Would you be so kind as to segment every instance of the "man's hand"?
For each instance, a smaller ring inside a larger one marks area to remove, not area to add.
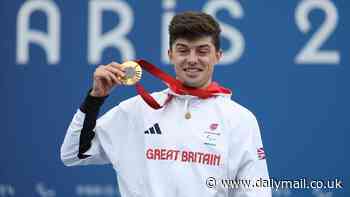
[[[119,63],[113,62],[109,63],[111,64],[105,65],[99,65],[96,69],[93,76],[93,87],[91,92],[90,93],[91,96],[98,97],[102,97],[107,96],[110,92],[112,88],[122,84],[122,83],[120,79],[125,76],[125,74],[121,67]]]

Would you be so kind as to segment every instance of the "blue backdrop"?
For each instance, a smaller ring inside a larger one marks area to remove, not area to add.
[[[344,189],[289,189],[274,191],[274,196],[327,197],[346,197],[350,195],[348,184],[350,180],[348,149],[345,142],[349,140],[349,64],[350,2],[343,0],[297,0],[281,1],[205,0],[187,1],[165,0],[161,1],[131,0],[82,0],[78,1],[48,0],[0,0],[1,40],[0,44],[1,60],[0,85],[1,123],[0,152],[1,156],[0,173],[0,197],[11,196],[40,196],[44,197],[85,196],[119,196],[114,172],[110,166],[64,167],[60,160],[59,149],[70,121],[92,83],[91,77],[96,65],[115,61],[122,62],[127,59],[145,58],[172,74],[173,70],[164,57],[167,47],[166,27],[169,19],[174,13],[189,10],[202,10],[212,14],[219,20],[223,28],[222,40],[225,59],[215,69],[215,80],[233,90],[233,98],[257,115],[260,124],[271,177],[282,179],[296,179],[305,177],[320,180],[342,180]],[[133,87],[116,88],[103,107],[102,113],[126,98],[136,95]],[[160,81],[146,74],[141,81],[148,90],[155,91],[164,88]]]

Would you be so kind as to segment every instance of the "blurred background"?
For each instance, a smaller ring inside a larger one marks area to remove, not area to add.
[[[190,10],[204,11],[216,17],[222,26],[222,44],[224,59],[215,69],[214,80],[233,90],[233,99],[249,109],[258,117],[271,177],[284,180],[306,178],[310,180],[322,180],[316,188],[275,190],[272,196],[311,197],[348,197],[350,193],[348,185],[350,178],[348,149],[346,143],[349,139],[349,94],[350,77],[349,68],[350,2],[343,0],[291,0],[287,1],[213,0],[182,1],[178,0],[79,0],[75,1],[59,0],[0,0],[1,39],[0,44],[1,69],[0,76],[0,104],[3,111],[0,115],[1,132],[0,143],[0,197],[15,196],[35,197],[96,196],[119,196],[115,174],[111,166],[65,167],[60,160],[60,147],[70,121],[92,84],[92,74],[97,65],[141,58],[147,59],[169,73],[173,74],[173,68],[168,62],[166,54],[168,47],[167,24],[175,13]],[[115,90],[103,106],[101,114],[123,100],[136,94],[134,87],[122,87]],[[143,85],[150,91],[157,91],[166,87],[157,79],[147,74],[142,79]],[[342,180],[343,188],[326,188],[326,181]]]

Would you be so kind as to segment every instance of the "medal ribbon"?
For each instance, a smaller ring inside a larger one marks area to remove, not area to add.
[[[160,69],[145,60],[137,60],[136,62],[145,70],[154,76],[165,82],[168,87],[177,94],[184,95],[189,95],[196,96],[200,98],[205,99],[213,96],[218,93],[231,94],[231,90],[220,86],[214,82],[209,85],[206,89],[201,89],[184,86],[182,82],[174,78]],[[148,93],[140,83],[136,83],[136,91],[144,100],[149,106],[155,109],[159,109],[163,107]],[[164,105],[170,101],[172,97],[171,96],[165,101]]]

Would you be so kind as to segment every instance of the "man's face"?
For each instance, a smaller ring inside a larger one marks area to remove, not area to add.
[[[168,52],[169,57],[170,61],[175,67],[176,78],[184,83],[186,86],[200,88],[205,88],[210,84],[212,80],[213,70],[213,66],[218,63],[222,55],[222,52],[216,50],[211,37],[207,36],[194,40],[188,40],[180,38],[175,41]]]

